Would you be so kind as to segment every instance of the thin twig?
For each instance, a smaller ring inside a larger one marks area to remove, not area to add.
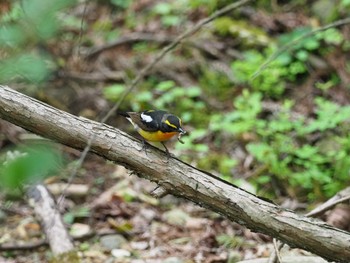
[[[267,262],[270,263],[276,263],[278,259],[281,263],[282,263],[281,258],[279,251],[281,250],[284,245],[285,244],[281,242],[274,238],[273,239],[274,251],[272,253],[269,258]]]
[[[338,204],[343,203],[350,200],[350,195],[349,195],[335,201],[331,203],[330,203],[325,206],[324,206],[320,209],[318,209],[319,207],[316,208],[311,211],[304,216],[313,217],[314,217],[319,215],[331,209]]]
[[[305,215],[305,216],[310,217],[315,217],[331,209],[338,204],[343,203],[350,200],[350,195],[348,194],[350,190],[350,186],[349,188],[344,189],[330,199],[328,201],[317,207]],[[279,242],[277,247],[275,239],[273,239],[275,250],[270,256],[268,263],[275,263],[277,259],[281,261],[278,252],[284,245],[284,243],[280,242]],[[346,195],[342,197],[345,193]]]
[[[82,42],[83,31],[84,21],[86,13],[88,0],[86,0],[84,3],[84,7],[81,21],[80,26],[79,37],[77,42],[78,42],[76,55],[78,59],[80,55],[81,44]]]
[[[329,24],[322,27],[317,28],[309,32],[304,34],[285,45],[280,48],[267,59],[266,62],[261,65],[258,70],[254,72],[251,78],[252,80],[256,78],[260,73],[268,67],[272,61],[273,61],[279,56],[283,53],[291,49],[296,46],[296,44],[302,40],[311,36],[315,34],[326,30],[332,28],[344,25],[350,23],[350,17],[344,19],[342,19]]]
[[[151,63],[144,67],[123,93],[117,102],[101,120],[101,125],[107,121],[118,108],[127,95],[129,95],[137,85],[152,68],[168,53],[178,45],[186,38],[200,30],[202,27],[215,19],[231,11],[240,7],[249,2],[255,1],[253,0],[242,0],[231,4],[213,13],[211,16],[200,21],[193,27],[177,37],[174,41],[162,49],[154,59]],[[81,166],[86,156],[89,151],[94,140],[96,135],[94,133],[88,141],[86,146],[78,161],[78,165],[76,165],[74,169],[69,178],[67,186],[68,188],[69,183],[72,182],[78,170]],[[58,204],[64,199],[66,189],[63,191]]]
[[[177,39],[173,36],[162,35],[150,33],[134,32],[119,38],[103,45],[91,48],[91,50],[87,52],[86,58],[89,59],[105,51],[116,47],[120,45],[143,41],[152,42],[163,44],[169,44]],[[196,48],[213,56],[218,57],[223,56],[219,52],[216,47],[210,47],[219,44],[215,42],[211,42],[207,39],[198,39],[197,41],[193,41],[189,40],[182,41],[182,43]]]
[[[41,240],[37,240],[24,243],[8,243],[0,244],[0,251],[15,251],[34,250],[44,246],[48,246],[49,244],[47,240],[45,239],[39,239]],[[106,230],[102,230],[97,232],[93,230],[87,233],[80,236],[74,237],[72,237],[73,241],[85,241],[92,238],[97,237],[114,234],[120,234],[120,232],[114,230],[110,230],[108,229]]]
[[[91,48],[91,50],[87,52],[86,58],[88,59],[97,55],[106,50],[114,48],[120,45],[133,43],[134,42],[144,41],[151,42],[155,42],[164,44],[168,44],[176,40],[173,36],[168,36],[156,34],[138,32],[134,32],[110,42],[103,45]]]
[[[49,245],[47,241],[48,240],[42,239],[41,240],[28,242],[29,243],[19,244],[0,244],[0,251],[15,251],[32,250],[37,249],[44,246],[48,246]]]
[[[204,25],[225,14],[233,10],[238,8],[243,5],[254,0],[242,0],[235,3],[229,5],[219,10],[214,13],[209,17],[198,22],[195,26],[179,36],[171,43],[162,49],[160,53],[156,56],[152,62],[142,69],[136,78],[132,81],[130,85],[121,96],[118,102],[114,106],[106,115],[101,121],[103,123],[108,120],[111,115],[118,109],[121,103],[127,95],[131,93],[136,86],[143,78],[154,66],[156,64],[169,52],[182,42],[186,38],[200,30]]]
[[[283,246],[284,244],[276,239],[275,237],[273,240],[273,243],[275,251],[276,258],[277,258],[279,263],[282,263],[282,259],[280,254],[280,250]]]

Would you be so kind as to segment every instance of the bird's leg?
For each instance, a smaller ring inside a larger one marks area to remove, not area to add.
[[[142,148],[138,151],[143,151],[144,150],[147,156],[147,144],[148,144],[143,138],[142,140]]]
[[[162,142],[160,143],[164,146],[168,159],[171,157],[170,153],[166,146],[164,142]]]

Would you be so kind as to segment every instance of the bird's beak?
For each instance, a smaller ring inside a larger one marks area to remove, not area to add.
[[[180,127],[179,129],[178,127],[179,134],[177,139],[179,139],[177,140],[183,144],[185,143],[181,140],[181,136],[187,132]]]
[[[181,127],[179,128],[178,129],[179,133],[182,135],[186,133],[185,129],[184,131]]]

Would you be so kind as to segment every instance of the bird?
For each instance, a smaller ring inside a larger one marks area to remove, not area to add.
[[[145,141],[160,142],[164,147],[167,155],[170,156],[170,153],[164,142],[172,138],[173,136],[178,135],[178,139],[181,143],[185,143],[181,140],[181,136],[187,132],[182,128],[182,120],[178,117],[166,111],[162,110],[145,110],[141,112],[118,112],[118,114],[125,117],[134,127],[136,131],[140,134],[143,139],[143,148],[146,146]]]

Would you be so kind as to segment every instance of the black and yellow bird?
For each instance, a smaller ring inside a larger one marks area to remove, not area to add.
[[[119,114],[123,116],[132,123],[135,129],[142,137],[144,141],[159,142],[163,145],[165,149],[168,157],[170,154],[164,142],[172,138],[173,136],[178,135],[178,139],[182,144],[181,136],[187,132],[182,128],[182,122],[180,118],[174,115],[162,110],[146,110],[140,113],[136,112],[119,112]]]

